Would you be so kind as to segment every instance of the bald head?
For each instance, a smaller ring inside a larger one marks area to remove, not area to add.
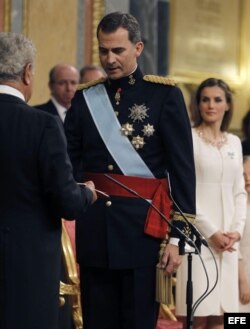
[[[50,70],[49,77],[49,87],[52,95],[56,100],[59,104],[68,109],[70,107],[72,99],[79,83],[79,72],[76,67],[69,64],[58,64]]]

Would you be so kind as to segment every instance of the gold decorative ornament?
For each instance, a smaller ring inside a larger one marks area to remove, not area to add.
[[[109,166],[108,164],[108,169],[109,171],[113,171],[114,167],[111,163]]]
[[[60,293],[59,302],[60,306],[63,306],[65,302],[65,298],[69,298],[70,304],[71,304],[72,316],[74,323],[76,329],[83,329],[83,323],[81,306],[80,291],[80,282],[77,270],[77,265],[73,251],[73,249],[70,238],[67,231],[62,219],[62,234],[61,238],[63,255],[63,260],[65,265],[66,273],[66,282],[60,281]]]
[[[99,60],[99,48],[98,41],[96,37],[96,32],[98,24],[102,18],[105,14],[105,1],[103,0],[94,0],[90,1],[85,1],[90,3],[91,4],[92,12],[91,23],[92,21],[92,38],[91,42],[92,46],[91,57],[91,63],[99,65],[100,61]]]
[[[139,123],[139,121],[143,122],[143,120],[147,117],[149,117],[147,113],[148,109],[149,110],[145,105],[145,104],[140,105],[134,104],[130,109],[129,107],[130,113],[129,118],[131,118],[133,122],[138,121]]]
[[[189,238],[193,237],[192,236],[192,233],[190,228],[187,224],[183,229],[183,233]]]
[[[132,145],[136,148],[134,149],[139,149],[145,147],[143,146],[145,145],[144,138],[139,136],[138,134],[135,138],[134,136],[132,140]]]
[[[133,131],[134,131],[133,124],[127,123],[126,123],[122,125],[121,130],[122,134],[126,136],[132,135]]]
[[[172,214],[172,219],[174,220],[186,222],[186,221],[183,217],[183,216],[180,212],[174,211]],[[195,224],[195,215],[186,213],[183,213],[184,215],[187,219],[187,220],[193,224]]]
[[[145,127],[142,129],[142,131],[144,134],[144,136],[148,137],[153,136],[153,135],[155,131],[154,126],[152,125],[148,124],[143,126]]]

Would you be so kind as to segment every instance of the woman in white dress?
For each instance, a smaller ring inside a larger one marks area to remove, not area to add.
[[[245,183],[245,187],[248,195],[247,210],[247,219],[242,238],[240,242],[240,246],[239,273],[239,293],[240,293],[239,297],[240,301],[239,310],[241,312],[245,312],[250,313],[250,155],[248,156],[244,156],[243,161],[244,173]]]
[[[196,173],[196,189],[197,213],[196,226],[207,240],[214,254],[218,268],[218,282],[214,290],[200,303],[195,312],[193,320],[193,328],[219,329],[224,327],[224,321],[223,316],[224,312],[238,312],[238,258],[237,245],[242,235],[246,218],[246,209],[247,197],[244,185],[241,142],[237,136],[227,132],[232,116],[233,107],[231,91],[224,81],[213,78],[209,78],[201,83],[197,90],[195,101],[196,105],[194,126],[192,130],[193,138]],[[187,309],[185,296],[187,281],[187,256],[185,256],[181,265],[177,272],[176,297],[176,314],[182,317],[185,329]],[[207,285],[207,279],[199,257],[193,253],[192,262],[193,304],[204,292]],[[201,246],[201,254],[209,277],[209,290],[213,286],[216,280],[216,270],[214,260],[208,248]]]

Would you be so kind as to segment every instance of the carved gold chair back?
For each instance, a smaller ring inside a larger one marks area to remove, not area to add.
[[[62,244],[63,258],[66,271],[67,278],[67,282],[60,282],[60,305],[63,305],[65,302],[65,298],[69,298],[70,302],[72,306],[72,315],[75,326],[75,329],[83,329],[83,325],[81,305],[80,290],[80,282],[78,273],[77,269],[77,265],[71,241],[68,233],[62,219],[62,235],[61,240]]]

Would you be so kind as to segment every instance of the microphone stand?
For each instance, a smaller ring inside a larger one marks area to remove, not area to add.
[[[186,325],[187,329],[193,328],[192,314],[193,296],[193,292],[192,271],[192,253],[194,252],[188,252],[188,260],[187,269],[188,273],[186,291],[186,300],[187,310]],[[167,171],[167,178],[169,187],[169,191],[170,197],[173,202],[175,206],[179,211],[185,221],[188,225],[191,230],[191,231],[195,237],[195,254],[200,254],[201,250],[201,246],[202,244],[208,248],[209,246],[207,241],[206,240],[195,226],[189,221],[175,201],[172,195],[171,188],[169,173]]]
[[[186,289],[186,306],[187,312],[186,325],[187,329],[192,328],[193,328],[192,324],[192,314],[193,296],[193,291],[192,272],[192,252],[189,252],[187,257],[188,259],[188,275]]]

